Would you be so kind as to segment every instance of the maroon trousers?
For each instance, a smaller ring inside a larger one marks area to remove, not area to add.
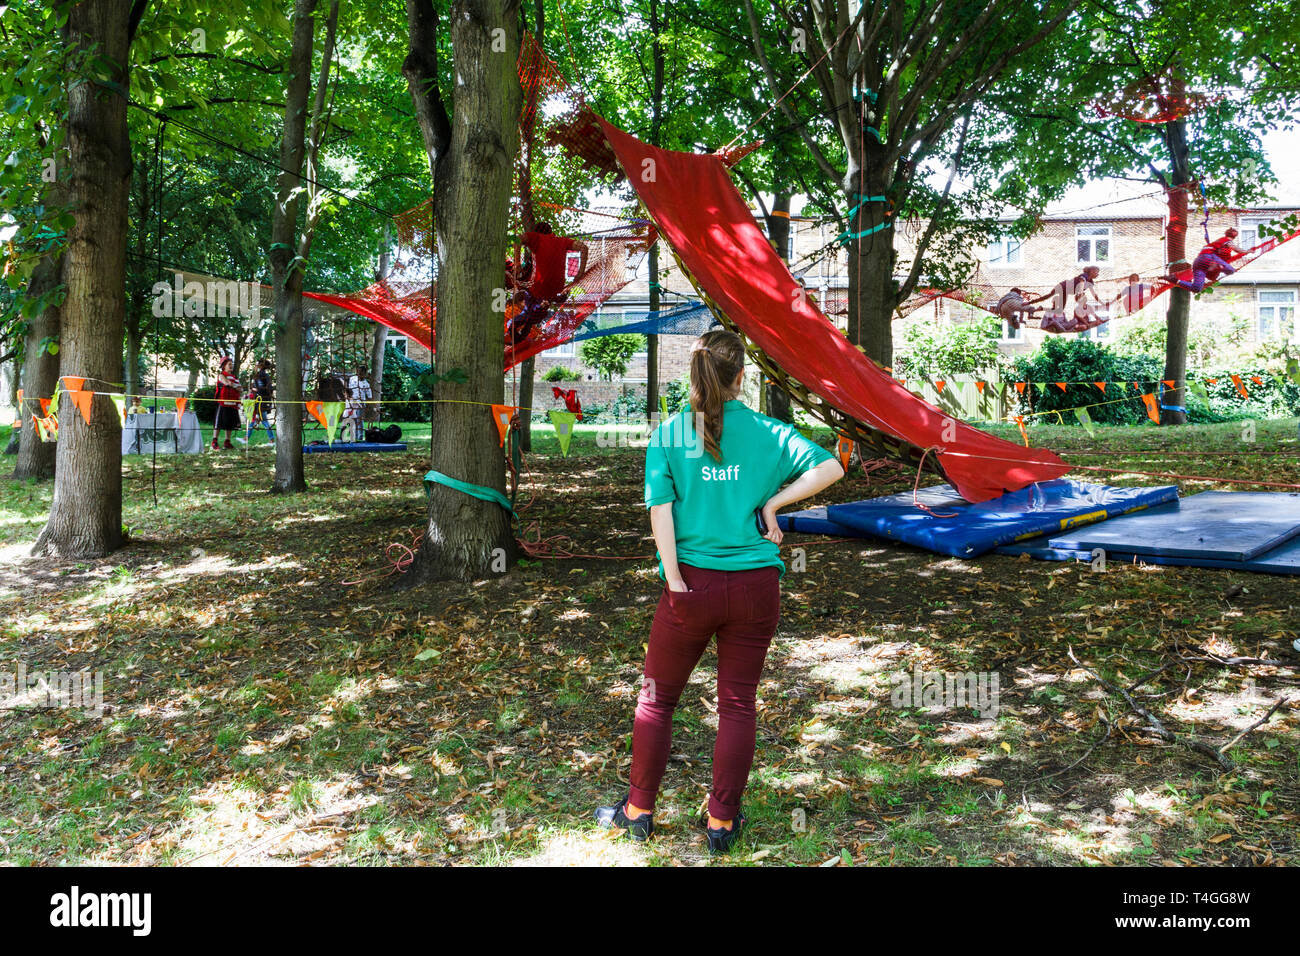
[[[680,565],[689,592],[664,591],[657,607],[648,645],[643,682],[635,715],[630,803],[639,808],[652,810],[670,752],[673,713],[689,678],[711,638],[717,634],[717,683],[718,731],[713,754],[713,784],[708,812],[717,819],[728,820],[736,817],[752,764],[756,739],[756,691],[767,651],[779,620],[779,568],[771,567],[740,571],[719,571]]]

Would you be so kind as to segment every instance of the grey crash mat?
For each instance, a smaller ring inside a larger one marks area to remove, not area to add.
[[[1300,534],[1300,493],[1203,492],[1169,504],[1037,540],[1056,550],[1090,551],[1097,548],[1119,553],[1236,562],[1246,562],[1272,550]]]

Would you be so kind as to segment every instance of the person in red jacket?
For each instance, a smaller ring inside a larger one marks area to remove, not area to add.
[[[232,359],[223,356],[219,368],[216,387],[216,415],[211,446],[214,451],[218,449],[218,436],[221,431],[226,431],[224,449],[233,449],[232,436],[240,427],[238,407],[241,395],[239,383],[234,374]]]
[[[517,310],[508,322],[507,333],[508,344],[520,345],[534,329],[545,322],[554,307],[563,303],[569,297],[564,287],[568,284],[567,263],[569,252],[577,252],[580,257],[577,274],[581,276],[587,267],[589,248],[584,242],[555,234],[549,222],[533,220],[530,204],[525,204],[523,215],[527,229],[521,240],[528,253],[529,262],[521,272],[531,277],[530,283],[515,295],[513,302]]]
[[[1230,265],[1228,260],[1241,256],[1245,252],[1234,244],[1239,232],[1235,228],[1228,228],[1222,237],[1206,244],[1192,263],[1193,280],[1183,280],[1172,274],[1161,277],[1173,284],[1194,293],[1200,293],[1207,284],[1217,281],[1221,276],[1234,274],[1236,270]]]

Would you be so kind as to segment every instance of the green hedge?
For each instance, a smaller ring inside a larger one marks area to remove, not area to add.
[[[1135,393],[1130,400],[1114,401],[1118,396],[1116,388],[1108,387],[1105,396],[1090,382],[1155,382],[1163,372],[1163,361],[1150,356],[1119,356],[1103,345],[1090,340],[1054,336],[1047,338],[1038,352],[1016,358],[1011,379],[1015,381],[1053,383],[1059,381],[1068,383],[1065,392],[1053,384],[1042,390],[1031,386],[1018,396],[1020,413],[1062,410],[1065,424],[1077,424],[1075,417],[1065,410],[1091,405],[1088,411],[1093,421],[1103,424],[1132,425],[1147,420],[1145,405]],[[1039,419],[1055,421],[1055,416],[1038,415]]]

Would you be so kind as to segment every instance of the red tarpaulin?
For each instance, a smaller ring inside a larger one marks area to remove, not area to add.
[[[914,396],[862,353],[812,304],[761,231],[718,157],[670,151],[647,145],[602,120],[604,131],[645,208],[701,288],[744,333],[790,375],[845,414],[921,448],[934,448],[947,477],[964,499],[977,503],[1038,481],[1059,478],[1070,469],[1054,453],[1010,443],[957,421],[936,407]]]

